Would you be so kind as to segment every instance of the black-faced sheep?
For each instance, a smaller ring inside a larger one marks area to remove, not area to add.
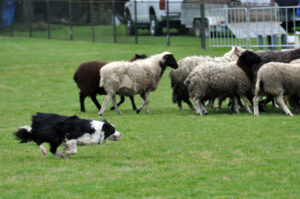
[[[97,108],[99,111],[101,107],[96,98],[96,94],[102,95],[106,95],[106,93],[104,89],[99,87],[100,77],[99,71],[104,65],[108,63],[109,62],[103,61],[89,61],[81,64],[77,69],[74,74],[73,78],[77,85],[80,90],[79,95],[79,97],[81,112],[85,112],[84,99],[89,96]],[[129,61],[133,61],[137,59],[142,59],[147,57],[144,55],[136,55]],[[133,96],[129,96],[132,104],[133,109],[136,110],[136,106],[135,105]],[[118,104],[118,106],[124,102],[124,96],[121,96],[121,100]]]
[[[172,53],[167,52],[163,52],[142,60],[138,60],[134,62],[128,62],[124,61],[120,62],[112,62],[106,65],[101,69],[100,74],[101,78],[100,83],[100,87],[103,87],[107,93],[107,96],[104,101],[99,113],[100,117],[104,112],[107,105],[111,97],[117,113],[121,116],[121,113],[116,103],[115,99],[115,95],[118,94],[126,96],[132,96],[136,94],[140,94],[144,98],[144,103],[137,111],[138,114],[146,105],[146,112],[149,113],[149,107],[148,109],[149,99],[149,94],[157,88],[159,81],[163,74],[167,66],[171,66],[173,68],[177,68],[178,66],[176,61]]]
[[[251,84],[245,73],[236,65],[236,62],[224,63],[216,63],[212,62],[205,65],[206,66],[197,67],[193,70],[185,81],[185,83],[188,87],[188,91],[190,96],[193,100],[195,104],[196,108],[196,113],[201,116],[203,111],[207,115],[207,111],[202,101],[202,100],[206,98],[227,97],[234,99],[234,108],[237,113],[239,112],[238,97],[241,97],[245,104],[247,111],[251,112],[247,102],[246,94],[251,90]]]
[[[182,110],[182,101],[188,104],[191,110],[192,108],[193,111],[193,106],[189,98],[188,88],[187,87],[184,83],[185,80],[193,69],[201,63],[205,65],[205,63],[210,62],[223,63],[227,63],[232,61],[236,61],[241,53],[245,51],[245,49],[238,47],[232,47],[232,49],[221,57],[198,56],[190,56],[185,58],[178,61],[178,67],[175,71],[174,69],[170,71],[171,84],[172,90],[173,88],[172,99],[173,103],[177,103],[179,111],[180,110]]]
[[[300,48],[296,49],[287,51],[257,51],[259,52],[246,51],[240,56],[237,62],[237,65],[242,68],[247,75],[251,82],[252,82],[253,89],[253,91],[255,86],[257,73],[261,66],[267,63],[272,62],[277,62],[288,63],[292,61],[300,58]],[[261,102],[260,105],[260,110],[262,110],[265,104],[266,104],[274,99],[270,96],[267,96],[267,99]],[[255,95],[252,95],[251,98]],[[275,105],[275,103],[272,104]]]
[[[267,94],[275,97],[277,102],[286,115],[293,116],[292,112],[288,108],[285,103],[283,97],[285,95],[291,96],[295,95],[296,96],[300,94],[300,64],[291,64],[275,62],[270,62],[270,63],[263,65],[258,71],[257,75],[257,79],[255,89],[255,95],[253,99],[254,111],[254,116],[259,116],[258,103],[261,97]]]

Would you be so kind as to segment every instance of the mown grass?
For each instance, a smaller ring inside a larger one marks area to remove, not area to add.
[[[166,50],[173,52],[177,59],[190,55],[203,55],[220,56],[229,49],[202,51],[197,45],[181,46],[118,44],[110,44],[33,39],[0,37],[0,157],[0,198],[300,198],[300,172],[300,139],[299,116],[288,117],[271,107],[257,119],[248,113],[230,114],[225,103],[221,112],[211,111],[207,116],[199,117],[185,105],[183,112],[178,112],[176,106],[171,103],[171,91],[168,70],[164,75],[157,90],[150,95],[150,115],[143,112],[139,115],[134,113],[128,100],[120,107],[123,114],[120,118],[115,111],[106,111],[104,117],[98,118],[96,109],[90,100],[86,100],[86,113],[79,112],[78,90],[72,79],[74,71],[81,62],[88,60],[127,60],[136,53],[153,54]],[[30,124],[31,115],[38,111],[57,113],[65,115],[76,115],[88,119],[105,119],[114,124],[123,135],[119,142],[109,142],[101,146],[80,146],[77,154],[66,161],[49,154],[45,158],[34,143],[20,144],[14,139],[12,134],[18,126]],[[143,102],[136,96],[136,102],[139,106]],[[102,103],[103,95],[97,98]]]

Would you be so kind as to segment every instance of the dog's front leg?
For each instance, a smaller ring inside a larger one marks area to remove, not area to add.
[[[63,154],[67,157],[70,155],[72,155],[77,153],[77,140],[73,139],[71,140],[65,139],[64,144],[65,148],[64,146]]]
[[[41,150],[44,156],[48,155],[47,154],[47,151],[45,147],[41,144],[40,143],[39,147]]]

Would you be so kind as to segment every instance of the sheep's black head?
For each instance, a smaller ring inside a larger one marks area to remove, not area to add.
[[[248,51],[243,52],[240,57],[239,57],[237,61],[237,65],[243,70],[251,81],[253,81],[254,77],[256,74],[259,68],[259,66],[262,60],[261,59],[256,53],[246,50]]]
[[[177,61],[176,60],[173,55],[174,54],[168,53],[167,53],[163,56],[163,60],[160,63],[162,67],[170,66],[171,67],[175,69],[179,68],[178,67]]]

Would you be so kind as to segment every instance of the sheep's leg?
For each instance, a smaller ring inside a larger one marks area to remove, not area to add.
[[[200,99],[195,99],[197,100],[194,100],[196,112],[198,115],[202,116],[202,112],[200,108],[200,103],[201,103]]]
[[[86,96],[85,96],[81,93],[79,93],[79,98],[80,104],[81,112],[85,112],[85,110],[84,101]]]
[[[217,109],[218,111],[221,110],[222,104],[224,98],[222,97],[218,97],[218,104]]]
[[[117,111],[119,115],[123,115],[122,114],[116,102],[116,95],[112,95],[112,101],[116,111]],[[124,97],[124,96],[123,95],[123,97]]]
[[[189,99],[187,103],[189,107],[193,112],[194,108],[194,107],[190,100]]]
[[[277,102],[284,112],[286,114],[290,116],[294,116],[293,115],[284,102],[282,93],[281,95],[277,96],[276,95],[276,100]]]
[[[146,105],[146,113],[149,113],[149,106],[148,108],[149,100],[149,92],[147,92],[144,94],[140,96],[144,99],[144,102],[142,106],[137,110],[137,113],[140,113]]]
[[[125,98],[122,94],[120,97],[120,102],[116,105],[118,105],[118,108],[123,102],[124,104]],[[115,110],[114,104],[110,109],[111,110]]]
[[[239,106],[238,99],[235,95],[234,100],[234,109],[236,113],[239,113]]]
[[[203,104],[200,100],[199,106],[200,104],[200,108],[201,108],[204,115],[207,115],[208,113],[208,112],[204,104],[204,102]]]
[[[274,108],[279,108],[279,105],[277,104],[275,99],[273,97],[272,102],[272,104]],[[285,101],[285,103],[286,103],[286,102]]]
[[[102,116],[103,115],[108,104],[113,94],[110,93],[109,92],[103,102],[102,106],[98,114],[100,116]]]
[[[177,101],[178,109],[180,111],[182,111],[182,101],[180,100]]]
[[[253,99],[253,106],[254,112],[254,116],[259,116],[259,102],[261,98],[261,96],[255,95]]]
[[[149,110],[149,97],[150,93],[148,91],[146,94],[146,113],[150,114],[148,113],[150,113]]]
[[[129,96],[132,106],[133,110],[137,110],[137,108],[135,104],[134,96]]]
[[[214,108],[214,104],[215,98],[211,98],[209,99],[208,108],[213,109]]]
[[[91,96],[91,99],[99,111],[101,108],[101,106],[96,98],[96,95],[92,95],[94,96]]]
[[[246,109],[246,110],[248,113],[252,113],[252,112],[247,102],[247,97],[246,96],[242,96],[242,99],[245,105]]]

